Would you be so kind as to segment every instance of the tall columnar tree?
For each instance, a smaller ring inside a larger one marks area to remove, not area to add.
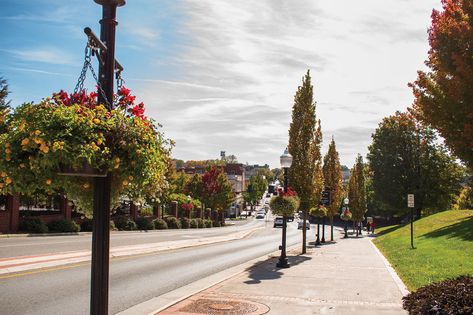
[[[320,148],[322,136],[320,124],[316,119],[316,105],[313,99],[313,89],[309,70],[305,76],[295,95],[292,116],[292,120],[289,131],[289,142],[288,149],[293,158],[292,166],[289,170],[289,183],[298,193],[300,200],[300,208],[303,212],[304,223],[307,218],[307,213],[310,208],[317,203],[319,198],[322,187],[321,160]],[[302,252],[306,253],[306,229],[302,228],[303,237]]]
[[[432,25],[429,31],[429,39],[430,49],[425,63],[431,70],[427,72],[419,71],[417,80],[411,84],[415,98],[412,112],[420,121],[435,128],[445,140],[449,148],[473,170],[473,89],[473,49],[473,2],[466,0],[442,0],[443,11],[432,10]]]
[[[333,241],[333,218],[338,212],[339,207],[342,196],[342,176],[341,167],[339,159],[339,155],[337,151],[334,139],[332,138],[327,154],[324,157],[323,172],[324,178],[324,182],[325,186],[330,188],[331,194],[331,203],[328,209],[328,215],[330,219],[331,229],[331,241]]]
[[[349,201],[350,207],[352,214],[352,219],[357,227],[364,219],[364,215],[367,211],[366,198],[365,180],[364,173],[364,165],[362,157],[358,154],[356,162],[351,171],[349,182]],[[355,234],[358,236],[358,227]]]
[[[374,192],[373,197],[378,204],[383,206],[385,212],[389,215],[402,215],[407,213],[407,194],[414,194],[417,217],[423,212],[428,213],[447,209],[450,205],[454,195],[458,195],[460,179],[463,173],[462,169],[448,153],[445,147],[439,144],[433,131],[417,123],[410,114],[397,112],[394,116],[384,118],[372,136],[373,141],[369,148],[368,158],[371,174],[371,185]]]

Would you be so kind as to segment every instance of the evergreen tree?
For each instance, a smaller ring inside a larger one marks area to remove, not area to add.
[[[7,98],[10,92],[9,93],[7,81],[2,77],[0,77],[0,133],[5,133],[7,129],[6,122],[10,109],[10,101],[7,101]]]
[[[331,194],[331,203],[328,209],[328,215],[330,219],[331,229],[331,241],[333,241],[333,218],[338,212],[338,210],[342,196],[342,176],[341,167],[339,159],[339,155],[336,149],[335,141],[332,136],[332,140],[329,146],[328,152],[324,157],[323,172],[324,178],[324,182],[325,186],[330,188]]]
[[[294,98],[294,102],[292,114],[292,120],[289,131],[289,143],[288,148],[289,152],[293,157],[292,165],[289,170],[289,183],[296,191],[300,199],[300,208],[303,212],[304,223],[307,218],[307,212],[312,206],[318,203],[322,186],[323,176],[321,170],[321,159],[320,148],[322,137],[320,122],[317,123],[315,109],[315,103],[313,99],[313,89],[309,69],[302,81],[302,86],[299,86]],[[302,228],[303,237],[302,252],[306,253],[306,229]]]

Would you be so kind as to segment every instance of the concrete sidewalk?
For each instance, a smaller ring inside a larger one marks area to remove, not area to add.
[[[361,238],[338,239],[336,243],[329,243],[316,248],[309,246],[307,255],[300,255],[300,246],[289,251],[290,269],[276,269],[277,256],[254,265],[242,272],[222,282],[183,300],[164,310],[157,310],[151,314],[287,314],[362,314],[366,315],[395,314],[408,314],[402,308],[402,296],[408,292],[405,287],[384,258],[371,242],[371,237],[365,236]]]

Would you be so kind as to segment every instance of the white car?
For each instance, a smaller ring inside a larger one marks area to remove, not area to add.
[[[298,222],[298,229],[302,229],[303,227],[303,220],[302,220]],[[310,230],[310,224],[308,220],[306,220],[306,230]]]
[[[260,212],[256,214],[255,218],[258,219],[264,219],[265,217],[265,213],[262,213]]]

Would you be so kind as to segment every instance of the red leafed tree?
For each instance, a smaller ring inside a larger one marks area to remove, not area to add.
[[[232,186],[225,175],[221,167],[212,166],[207,172],[202,175],[203,190],[202,197],[203,201],[207,207],[209,207],[220,212],[222,212],[228,208],[231,204],[234,199],[234,194],[232,190]],[[223,222],[223,215],[222,220]]]
[[[435,128],[445,140],[450,149],[473,170],[473,48],[473,2],[466,0],[442,0],[443,11],[432,10],[432,24],[429,30],[429,39],[430,49],[425,64],[430,68],[429,72],[419,71],[417,81],[408,85],[412,87],[415,98],[411,111],[418,120]]]

